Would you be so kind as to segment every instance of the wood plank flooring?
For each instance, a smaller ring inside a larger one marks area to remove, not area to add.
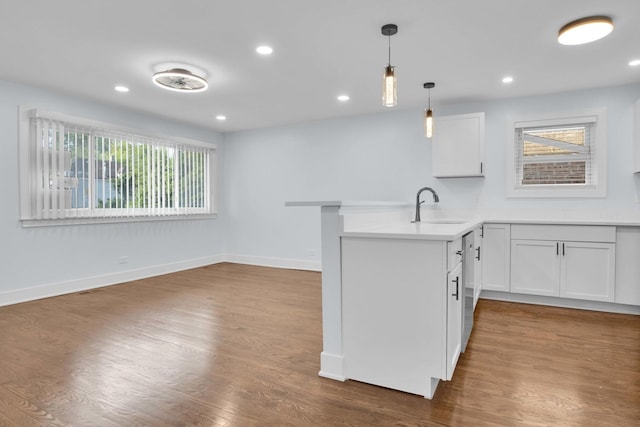
[[[319,377],[319,355],[322,349],[320,273],[228,264],[211,266],[95,290],[0,308],[0,426],[497,426],[628,426],[640,424],[640,317],[483,300],[478,303],[474,332],[451,382],[441,382],[434,400],[353,381],[342,383]]]

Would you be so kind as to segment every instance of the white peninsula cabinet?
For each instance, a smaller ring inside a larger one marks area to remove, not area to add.
[[[435,119],[434,135],[432,139],[432,166],[433,176],[438,178],[455,177],[471,177],[484,175],[484,140],[485,136],[484,123],[485,117],[483,112],[478,113],[444,116]]]
[[[450,380],[461,350],[462,330],[462,302],[461,261],[462,247],[460,239],[450,242],[438,240],[382,238],[342,237],[342,297],[344,374],[346,378],[421,395],[431,399],[439,380]]]
[[[615,251],[616,229],[612,226],[520,225],[511,225],[511,292],[516,293],[550,296],[597,301],[614,302],[615,274]]]

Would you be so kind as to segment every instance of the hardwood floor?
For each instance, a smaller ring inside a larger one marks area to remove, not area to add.
[[[432,402],[421,397],[353,381],[342,383],[319,377],[319,355],[322,349],[320,273],[228,264],[221,264],[95,290],[0,308],[0,426],[393,426],[530,426],[631,426],[640,422],[640,317],[481,300],[477,308],[474,332],[451,382],[441,382]]]

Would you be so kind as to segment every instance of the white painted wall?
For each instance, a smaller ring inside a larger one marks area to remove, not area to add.
[[[584,211],[621,212],[640,217],[640,174],[632,174],[632,109],[634,101],[640,97],[640,85],[627,86],[451,106],[435,106],[437,127],[437,115],[459,114],[482,111],[486,113],[485,178],[434,179],[431,174],[431,143],[422,136],[421,111],[392,109],[376,115],[329,120],[225,135],[226,164],[225,189],[231,232],[228,237],[228,249],[231,254],[240,254],[258,259],[265,257],[320,261],[319,208],[284,207],[284,201],[309,200],[370,200],[413,201],[418,188],[425,185],[434,187],[440,195],[440,208],[517,211],[554,209]],[[603,199],[508,199],[505,195],[506,161],[506,144],[510,142],[509,120],[511,116],[560,111],[590,109],[606,107],[608,116],[608,196]]]
[[[320,268],[320,211],[312,207],[284,207],[285,201],[306,200],[353,200],[412,201],[419,186],[429,185],[439,191],[442,209],[543,209],[621,211],[640,218],[640,174],[632,175],[632,104],[640,95],[640,85],[450,106],[436,106],[436,115],[486,112],[486,178],[435,179],[431,175],[431,144],[422,135],[421,110],[390,109],[381,114],[312,122],[282,127],[222,135],[214,132],[27,86],[0,81],[0,130],[3,152],[0,158],[0,276],[0,304],[135,278],[201,263],[227,259],[234,261],[304,268]],[[23,229],[18,220],[17,105],[26,105],[118,124],[154,133],[161,133],[217,143],[220,160],[220,207],[218,220],[200,220],[69,226]],[[543,200],[514,200],[505,198],[505,145],[508,141],[509,116],[541,112],[582,109],[604,107],[608,109],[608,195],[605,199]],[[118,264],[119,256],[129,256],[129,264]]]
[[[220,157],[224,155],[224,145],[220,134],[140,114],[17,84],[0,81],[0,129],[2,152],[0,159],[0,271],[0,305],[40,296],[121,281],[191,265],[218,257],[225,252],[226,230],[223,215],[218,220],[198,220],[23,228],[19,222],[17,113],[19,104],[116,124],[151,133],[177,136],[216,143]],[[118,264],[119,256],[129,256],[129,264]]]

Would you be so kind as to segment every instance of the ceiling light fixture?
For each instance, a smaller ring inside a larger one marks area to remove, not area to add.
[[[224,115],[217,115],[216,118],[219,121],[224,121],[228,118]]]
[[[423,88],[428,89],[429,96],[428,94],[428,107],[425,111],[424,124],[425,138],[432,138],[433,132],[433,113],[430,106],[430,90],[436,85],[432,82],[428,82],[423,84]]]
[[[115,90],[119,92],[124,93],[129,92],[129,88],[125,86],[121,85],[118,85],[114,87],[114,91]]]
[[[200,92],[205,91],[208,87],[208,83],[203,77],[196,75],[186,69],[175,68],[165,71],[159,72],[153,75],[153,82],[158,86],[168,90],[183,92]]]
[[[347,95],[339,95],[337,98],[338,101],[345,102],[349,100],[351,98]]]
[[[640,66],[640,59],[634,59],[629,62],[628,65],[632,67]]]
[[[502,78],[502,82],[505,84],[509,84],[513,82],[514,78],[510,76],[506,76]]]
[[[256,52],[262,55],[269,55],[273,53],[273,49],[269,46],[264,45],[256,48]]]
[[[592,16],[573,21],[565,25],[559,30],[558,37],[558,43],[565,45],[578,45],[592,42],[600,39],[606,36],[613,31],[614,26],[611,18],[606,16]]]
[[[397,33],[398,29],[397,25],[393,24],[387,24],[381,27],[381,31],[383,35],[388,37],[389,44],[388,45],[388,64],[385,68],[383,76],[383,94],[382,96],[383,106],[392,107],[397,104],[397,80],[395,74],[395,67],[391,65],[391,55],[390,38]]]

